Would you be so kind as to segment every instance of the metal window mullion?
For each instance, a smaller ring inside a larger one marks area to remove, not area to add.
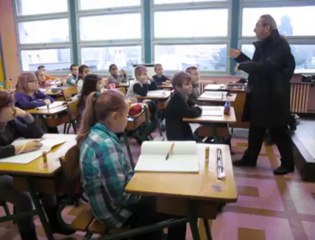
[[[21,16],[17,16],[16,18],[17,22],[37,21],[47,20],[51,20],[67,18],[68,20],[69,16],[68,12],[64,12],[66,13],[49,14],[33,15]]]
[[[168,45],[181,44],[228,44],[230,40],[228,37],[215,37],[211,38],[165,38],[155,39],[151,42],[154,44]]]
[[[281,7],[300,6],[306,6],[315,5],[315,1],[311,0],[302,0],[298,1],[298,0],[293,1],[273,0],[255,1],[243,1],[241,0],[241,7]]]
[[[83,48],[88,47],[100,47],[117,46],[140,46],[142,45],[142,41],[140,40],[108,40],[103,40],[99,41],[91,41],[81,42],[79,43],[79,47]]]
[[[226,8],[231,4],[228,2],[211,2],[207,3],[182,3],[184,4],[179,3],[173,4],[153,5],[153,7],[152,7],[154,11],[168,11],[187,10],[196,10],[211,9]]]
[[[30,44],[20,44],[20,50],[31,50],[48,49],[54,49],[67,48],[71,48],[71,43],[69,42],[63,42],[59,43],[48,43]]]
[[[78,17],[94,16],[105,15],[112,15],[123,14],[134,13],[138,13],[142,10],[141,9],[140,7],[131,7],[129,8],[120,8],[98,9],[92,10],[78,11]]]

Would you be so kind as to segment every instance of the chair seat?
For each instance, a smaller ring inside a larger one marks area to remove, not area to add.
[[[106,234],[111,234],[122,233],[128,230],[130,230],[131,229],[127,227],[121,228],[107,228],[100,222],[96,219],[94,219],[91,223],[88,229],[88,231],[95,234],[99,234],[104,236]]]
[[[133,131],[140,127],[146,120],[146,118],[144,112],[142,113],[137,117],[133,117],[128,119],[128,122],[126,127],[126,131]]]
[[[86,203],[80,203],[80,205],[73,210],[74,212],[75,218],[70,225],[71,225],[73,229],[81,231],[87,231],[90,225],[94,218],[90,205]]]

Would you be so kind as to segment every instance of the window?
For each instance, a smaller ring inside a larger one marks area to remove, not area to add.
[[[48,43],[65,42],[69,41],[69,26],[68,19],[57,19],[53,20],[48,20],[36,21],[22,22],[18,23],[19,35],[19,39],[21,44],[37,43]]]
[[[57,72],[64,71],[68,71],[69,67],[71,64],[70,49],[65,49],[59,48],[61,49],[56,49],[26,50],[22,50],[21,52],[22,70],[25,71],[36,71],[38,66],[41,65],[45,65],[46,69],[49,71],[53,71]]]
[[[109,65],[115,63],[119,69],[122,68],[127,71],[131,71],[133,67],[133,64],[141,63],[141,46],[126,46],[122,47],[104,47],[82,48],[81,51],[81,62],[87,65],[92,69],[102,71],[108,71]]]
[[[125,7],[134,6],[139,6],[140,4],[140,0],[118,0],[120,1],[114,0],[80,0],[80,9],[83,10],[84,10],[107,8]]]
[[[242,32],[242,36],[255,36],[255,33],[253,31],[256,23],[260,16],[267,13],[273,16],[277,23],[278,27],[280,33],[286,36],[315,36],[315,30],[314,26],[315,18],[314,11],[315,13],[315,6],[301,6],[299,7],[288,7],[266,8],[244,8],[243,11]]]
[[[83,41],[103,40],[122,39],[141,39],[141,18],[140,14],[117,14],[115,15],[110,15],[90,17],[84,17],[80,18],[80,39]]]
[[[155,61],[163,64],[164,69],[171,70],[177,70],[175,71],[183,70],[190,66],[195,66],[201,71],[225,71],[226,69],[227,51],[226,53],[227,46],[221,44],[214,45],[155,45]]]
[[[209,2],[221,2],[219,1],[223,2],[228,0],[154,0],[154,4],[164,4],[181,3],[192,3]]]
[[[66,12],[68,11],[67,0],[53,0],[55,1],[47,0],[16,0],[16,11],[18,16],[25,15],[31,15],[42,14],[55,13]]]
[[[155,20],[155,24],[154,29],[156,38],[195,37],[214,37],[227,36],[228,24],[228,13],[227,9],[214,9],[212,10],[200,10],[178,11],[156,12],[154,15]]]

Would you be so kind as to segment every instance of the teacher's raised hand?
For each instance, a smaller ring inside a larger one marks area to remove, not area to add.
[[[233,58],[237,58],[241,53],[242,52],[238,49],[230,49],[229,54],[230,57]]]

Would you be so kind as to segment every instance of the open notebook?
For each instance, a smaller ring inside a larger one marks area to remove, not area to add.
[[[135,171],[163,172],[199,172],[199,164],[197,156],[197,146],[195,142],[191,141],[169,141],[167,142],[163,141],[159,142],[155,141],[146,141],[142,143],[141,150],[141,154],[139,158],[136,166]],[[173,150],[166,161],[166,156],[169,151],[171,146],[174,142]]]
[[[202,116],[222,116],[223,118],[224,112],[224,107],[222,106],[201,106],[202,110]]]
[[[5,158],[0,159],[0,163],[10,163],[27,164],[41,156],[43,151],[49,152],[54,146],[58,145],[67,141],[68,139],[63,135],[59,135],[53,134],[55,135],[49,134],[44,134],[42,138],[37,140],[40,140],[42,144],[42,147],[38,150],[32,152],[24,153]],[[18,139],[11,143],[11,144],[15,146],[21,144],[34,140],[35,139]]]
[[[66,105],[66,102],[62,101],[56,101],[48,105],[49,107],[49,109],[54,108],[61,107],[59,106]],[[47,109],[47,105],[39,107],[35,108],[38,110]]]

